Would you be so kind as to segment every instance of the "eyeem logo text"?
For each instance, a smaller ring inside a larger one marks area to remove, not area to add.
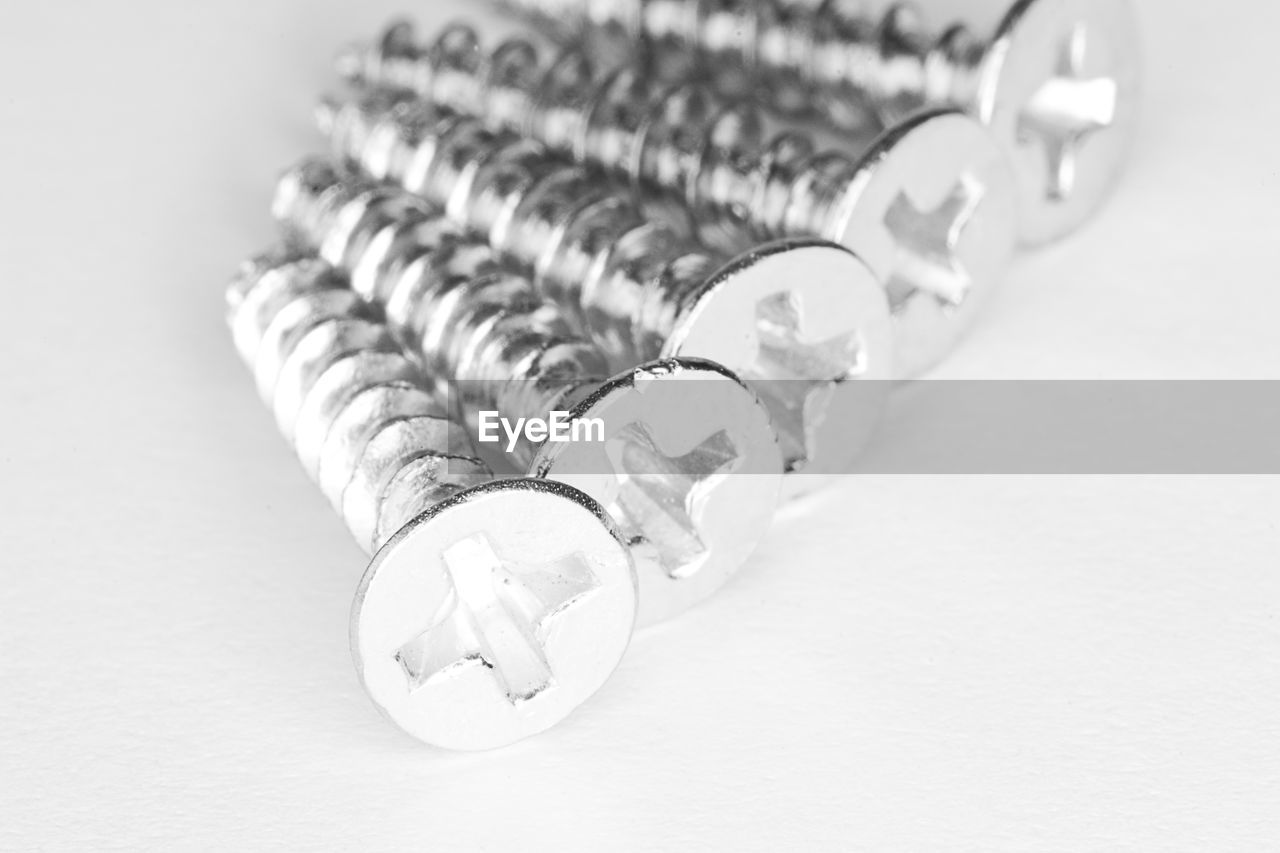
[[[499,443],[502,439],[499,430],[506,436],[506,452],[513,452],[522,434],[527,441],[534,444],[548,441],[556,443],[579,442],[603,442],[605,438],[605,425],[603,420],[598,418],[573,419],[570,412],[552,411],[549,419],[535,418],[519,418],[513,423],[496,411],[480,411],[478,422],[478,441],[482,443]]]

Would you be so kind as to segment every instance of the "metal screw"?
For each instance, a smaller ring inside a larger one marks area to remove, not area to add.
[[[688,355],[714,359],[748,382],[764,401],[781,436],[790,494],[819,485],[819,479],[848,471],[880,422],[892,373],[889,313],[884,291],[872,272],[853,253],[833,244],[808,239],[773,243],[728,260],[694,246],[684,228],[647,217],[630,199],[580,167],[555,160],[535,142],[485,130],[478,119],[440,115],[431,105],[379,91],[341,103],[325,102],[319,115],[338,155],[377,179],[389,181],[425,198],[471,232],[479,235],[529,276],[544,295],[565,307],[577,331],[590,334],[617,371],[644,361]]]
[[[640,624],[664,620],[713,593],[740,567],[763,537],[776,507],[781,477],[781,453],[765,407],[743,383],[718,364],[694,359],[653,360],[607,380],[607,362],[600,350],[573,332],[561,309],[541,298],[527,279],[507,271],[487,244],[455,238],[424,202],[388,185],[353,180],[325,161],[311,159],[286,172],[278,187],[274,214],[327,260],[351,272],[353,289],[368,301],[384,306],[392,332],[403,347],[421,354],[430,374],[459,380],[457,409],[477,432],[479,411],[491,409],[509,418],[547,418],[552,411],[570,411],[572,419],[604,422],[604,441],[521,443],[516,453],[531,475],[571,483],[606,507],[622,527],[632,547],[640,585]]]
[[[900,375],[915,376],[937,363],[954,344],[1008,264],[1015,238],[1013,177],[1003,153],[981,125],[956,110],[915,115],[874,140],[851,140],[844,151],[821,152],[810,135],[790,131],[766,140],[764,115],[747,102],[718,99],[706,86],[690,83],[658,91],[642,70],[629,66],[605,74],[581,50],[569,50],[557,62],[543,63],[534,44],[514,39],[485,55],[471,29],[454,26],[425,48],[417,45],[411,25],[397,21],[374,46],[345,55],[339,67],[354,82],[402,88],[453,111],[481,117],[490,128],[535,138],[554,152],[600,168],[626,182],[641,200],[657,188],[685,206],[695,222],[713,225],[699,236],[722,251],[742,251],[770,238],[809,237],[831,240],[855,252],[886,285],[896,324],[896,365]]]
[[[378,708],[411,735],[440,747],[469,750],[498,747],[550,728],[597,691],[612,672],[628,644],[637,611],[636,579],[628,548],[602,507],[575,488],[543,480],[497,480],[483,462],[463,455],[447,420],[437,417],[416,365],[401,353],[378,314],[346,287],[346,280],[322,260],[277,250],[247,262],[228,288],[229,321],[237,348],[254,373],[261,393],[309,474],[320,486],[364,550],[374,555],[355,597],[350,628],[353,656],[364,687]]]
[[[1018,173],[1021,238],[1031,245],[1069,234],[1094,213],[1114,187],[1132,136],[1140,72],[1136,16],[1129,0],[1019,0],[1011,4],[991,39],[985,42],[963,23],[945,28],[940,35],[929,35],[916,5],[897,2],[877,17],[862,4],[831,0],[816,5],[786,0],[627,0],[603,4],[587,0],[503,0],[559,32],[624,31],[635,45],[647,45],[653,71],[674,67],[672,56],[700,56],[706,69],[729,67],[742,71],[731,85],[771,89],[770,101],[787,113],[815,115],[841,128],[861,128],[869,115],[888,124],[925,105],[955,105],[987,123],[1013,158]]]

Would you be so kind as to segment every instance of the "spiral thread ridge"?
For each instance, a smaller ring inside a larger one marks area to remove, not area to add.
[[[689,297],[699,290],[723,260],[699,247],[679,224],[648,217],[625,193],[606,185],[584,168],[557,159],[540,144],[503,132],[490,132],[478,118],[442,114],[428,103],[377,90],[340,102],[328,102],[322,119],[338,157],[377,179],[393,183],[424,198],[470,232],[484,238],[508,261],[529,275],[542,295],[564,307],[577,332],[588,334],[609,358],[611,369],[617,372],[658,357]]]
[[[493,478],[491,471],[480,461],[470,457],[465,441],[438,412],[417,365],[400,352],[379,312],[349,291],[345,276],[319,258],[292,248],[278,248],[245,262],[227,289],[228,320],[238,352],[254,373],[262,396],[310,477],[319,485],[362,548],[371,555],[410,520],[457,492]]]
[[[783,0],[618,0],[605,4],[584,0],[499,0],[553,34],[592,43],[592,37],[608,31],[623,31],[635,55],[656,73],[690,73],[690,57],[699,72],[712,75],[721,91],[740,95],[764,89],[772,106],[788,118],[820,118],[842,129],[859,130],[871,122],[883,127],[928,104],[971,105],[976,97],[979,71],[989,46],[968,27],[960,23],[931,31],[916,3],[896,2],[877,13],[865,3],[825,0],[817,4]]]
[[[582,48],[570,48],[549,62],[534,43],[514,38],[485,53],[472,29],[456,24],[427,45],[418,44],[411,24],[398,20],[371,46],[348,55],[340,64],[345,77],[358,84],[404,89],[453,112],[479,117],[489,129],[535,139],[557,154],[597,168],[626,184],[641,204],[656,193],[681,206],[693,222],[704,223],[698,238],[717,249],[733,253],[767,240],[793,236],[838,237],[841,202],[852,187],[868,145],[854,144],[849,150],[819,152],[813,137],[794,130],[769,137],[762,111],[747,100],[722,98],[708,85],[688,81],[672,85],[656,82],[639,66],[600,67]]]
[[[577,334],[559,307],[541,297],[527,278],[510,272],[487,244],[465,238],[425,202],[393,186],[353,178],[326,160],[307,159],[287,172],[279,181],[274,212],[296,239],[351,275],[352,288],[361,298],[382,307],[395,342],[420,358],[432,382],[432,395],[475,427],[480,410],[494,410],[506,417],[545,418],[551,411],[566,410],[608,376],[608,363],[598,348]],[[534,448],[525,443],[518,450],[521,463],[531,460]]]

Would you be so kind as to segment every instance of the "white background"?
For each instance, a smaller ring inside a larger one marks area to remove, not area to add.
[[[42,3],[7,10],[0,25],[0,282],[5,290],[0,333],[0,846],[7,848],[415,848],[437,850],[1277,850],[1280,838],[1280,481],[1260,478],[853,478],[780,522],[760,554],[719,597],[679,621],[640,634],[613,681],[567,722],[546,735],[494,754],[453,755],[422,748],[380,720],[356,684],[347,649],[347,608],[364,560],[275,433],[222,327],[222,286],[238,260],[271,240],[267,204],[275,172],[318,142],[309,125],[312,102],[332,81],[330,58],[345,41],[373,34],[395,7],[387,2],[237,2]],[[1277,153],[1280,6],[1242,0],[1209,3],[1142,1],[1149,84],[1138,151],[1120,193],[1092,227],[1051,250],[1022,259],[983,324],[940,377],[1276,377],[1280,371],[1280,157]],[[476,5],[430,1],[414,10],[429,27]]]

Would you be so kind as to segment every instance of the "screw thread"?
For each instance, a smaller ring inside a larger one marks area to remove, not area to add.
[[[620,371],[659,357],[689,296],[698,291],[723,260],[697,246],[687,231],[673,223],[649,218],[625,193],[605,185],[582,167],[556,160],[541,144],[506,133],[489,131],[477,118],[443,115],[431,105],[377,90],[343,102],[326,104],[321,118],[339,156],[378,179],[391,181],[445,211],[461,226],[487,240],[502,256],[530,276],[542,295],[564,307],[577,332],[588,334],[609,358],[611,370]]]
[[[228,319],[238,351],[256,375],[262,395],[309,474],[321,488],[364,550],[373,553],[410,520],[456,492],[494,477],[484,463],[464,455],[465,449],[448,421],[439,416],[416,365],[398,350],[380,314],[345,287],[345,279],[323,260],[291,249],[276,249],[245,262],[227,289]]]
[[[462,237],[440,216],[431,212],[427,203],[391,186],[350,178],[325,160],[306,160],[285,174],[279,183],[274,213],[302,243],[317,250],[325,260],[350,272],[353,290],[363,298],[382,307],[398,344],[419,355],[429,375],[453,379],[457,398],[450,401],[447,388],[437,380],[433,388],[436,398],[449,403],[476,429],[481,410],[494,410],[509,418],[544,418],[552,411],[567,410],[608,375],[606,360],[596,346],[580,337],[559,308],[541,297],[527,278],[509,272],[488,245]],[[532,459],[534,447],[522,443],[517,453],[524,464]]]
[[[842,205],[867,146],[857,143],[850,150],[819,153],[812,136],[794,131],[767,138],[764,114],[748,101],[722,98],[705,85],[687,82],[671,87],[657,85],[638,67],[626,66],[607,71],[575,47],[551,62],[542,61],[540,50],[530,42],[514,39],[485,54],[473,30],[454,26],[427,46],[417,46],[410,23],[395,22],[375,45],[347,57],[342,70],[356,83],[406,89],[448,110],[481,118],[489,129],[534,138],[553,152],[599,168],[624,182],[640,197],[659,189],[688,212],[693,222],[709,224],[698,236],[706,243],[725,251],[737,251],[762,241],[791,236],[838,237]]]
[[[688,73],[687,63],[669,61],[674,57],[696,57],[702,70],[713,74],[722,88],[740,95],[765,87],[776,110],[791,117],[821,117],[843,129],[862,129],[871,121],[884,126],[927,104],[972,105],[977,88],[977,76],[989,46],[965,25],[956,23],[940,31],[930,31],[915,3],[895,2],[877,14],[862,3],[828,0],[816,4],[786,0],[625,0],[599,4],[590,0],[499,0],[558,36],[580,38],[607,30],[623,30],[655,70]]]

